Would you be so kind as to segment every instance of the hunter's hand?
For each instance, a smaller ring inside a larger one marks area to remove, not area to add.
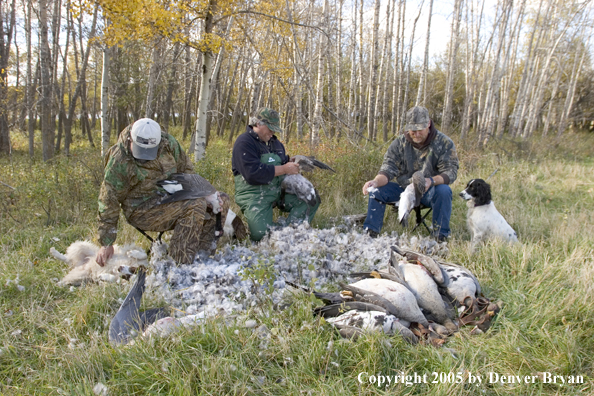
[[[299,173],[299,166],[297,163],[291,162],[289,162],[283,165],[285,172],[285,174],[290,175],[294,175]]]
[[[363,194],[366,195],[368,194],[368,189],[371,188],[376,188],[377,186],[377,182],[374,180],[370,180],[365,183],[362,190],[363,190]]]
[[[101,247],[97,254],[96,259],[97,264],[98,264],[102,267],[104,266],[108,259],[112,257],[114,253],[114,247],[110,245],[111,246]]]

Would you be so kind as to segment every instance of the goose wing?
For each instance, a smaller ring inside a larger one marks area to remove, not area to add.
[[[209,196],[216,193],[216,188],[204,178],[197,174],[177,173],[171,175],[170,178],[156,182],[157,184],[167,191],[168,195],[163,198],[160,202],[160,204],[204,197]]]
[[[316,167],[320,169],[327,170],[331,170],[329,171],[336,172],[330,166],[316,159],[312,156],[297,155],[293,157],[298,165],[299,164],[301,171],[309,172],[313,171]]]
[[[131,336],[132,331],[138,331],[141,327],[141,321],[139,309],[143,293],[145,289],[145,284],[146,272],[142,268],[138,273],[137,279],[118,311],[110,323],[109,334],[109,341],[113,344],[126,344]]]

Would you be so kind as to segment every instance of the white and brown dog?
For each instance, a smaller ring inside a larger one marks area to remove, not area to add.
[[[492,200],[491,195],[490,185],[481,179],[472,179],[468,183],[465,189],[458,195],[467,201],[468,210],[467,217],[467,224],[471,234],[471,240],[473,249],[475,249],[478,243],[491,239],[499,239],[513,243],[518,243],[517,234],[504,218],[497,210]]]
[[[95,259],[100,247],[88,241],[76,241],[68,247],[65,254],[61,254],[54,247],[50,248],[51,255],[57,259],[67,263],[71,266],[71,271],[57,284],[78,286],[87,282],[96,282],[100,280],[108,282],[113,282],[122,277],[126,278],[135,273],[139,266],[149,266],[147,255],[140,247],[133,245],[126,245],[122,246],[114,245],[114,254],[103,267],[99,266]]]

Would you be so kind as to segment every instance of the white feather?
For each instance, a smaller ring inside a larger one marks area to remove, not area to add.
[[[183,190],[183,186],[182,185],[177,183],[178,182],[176,182],[172,183],[164,184],[163,187],[169,194],[174,194],[175,192]]]

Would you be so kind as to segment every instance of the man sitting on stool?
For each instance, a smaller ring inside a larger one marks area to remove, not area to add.
[[[363,193],[367,195],[369,187],[375,189],[370,193],[367,216],[364,225],[364,229],[370,236],[375,237],[380,233],[383,223],[386,203],[397,202],[406,186],[412,182],[411,177],[417,171],[422,171],[425,177],[425,190],[420,203],[433,209],[433,236],[440,242],[446,240],[450,233],[450,219],[452,208],[452,192],[449,185],[456,180],[459,163],[453,141],[435,128],[426,108],[418,106],[410,109],[406,115],[407,123],[402,134],[395,139],[386,152],[382,166],[374,179],[366,182],[363,187]],[[392,178],[396,182],[389,182]]]

